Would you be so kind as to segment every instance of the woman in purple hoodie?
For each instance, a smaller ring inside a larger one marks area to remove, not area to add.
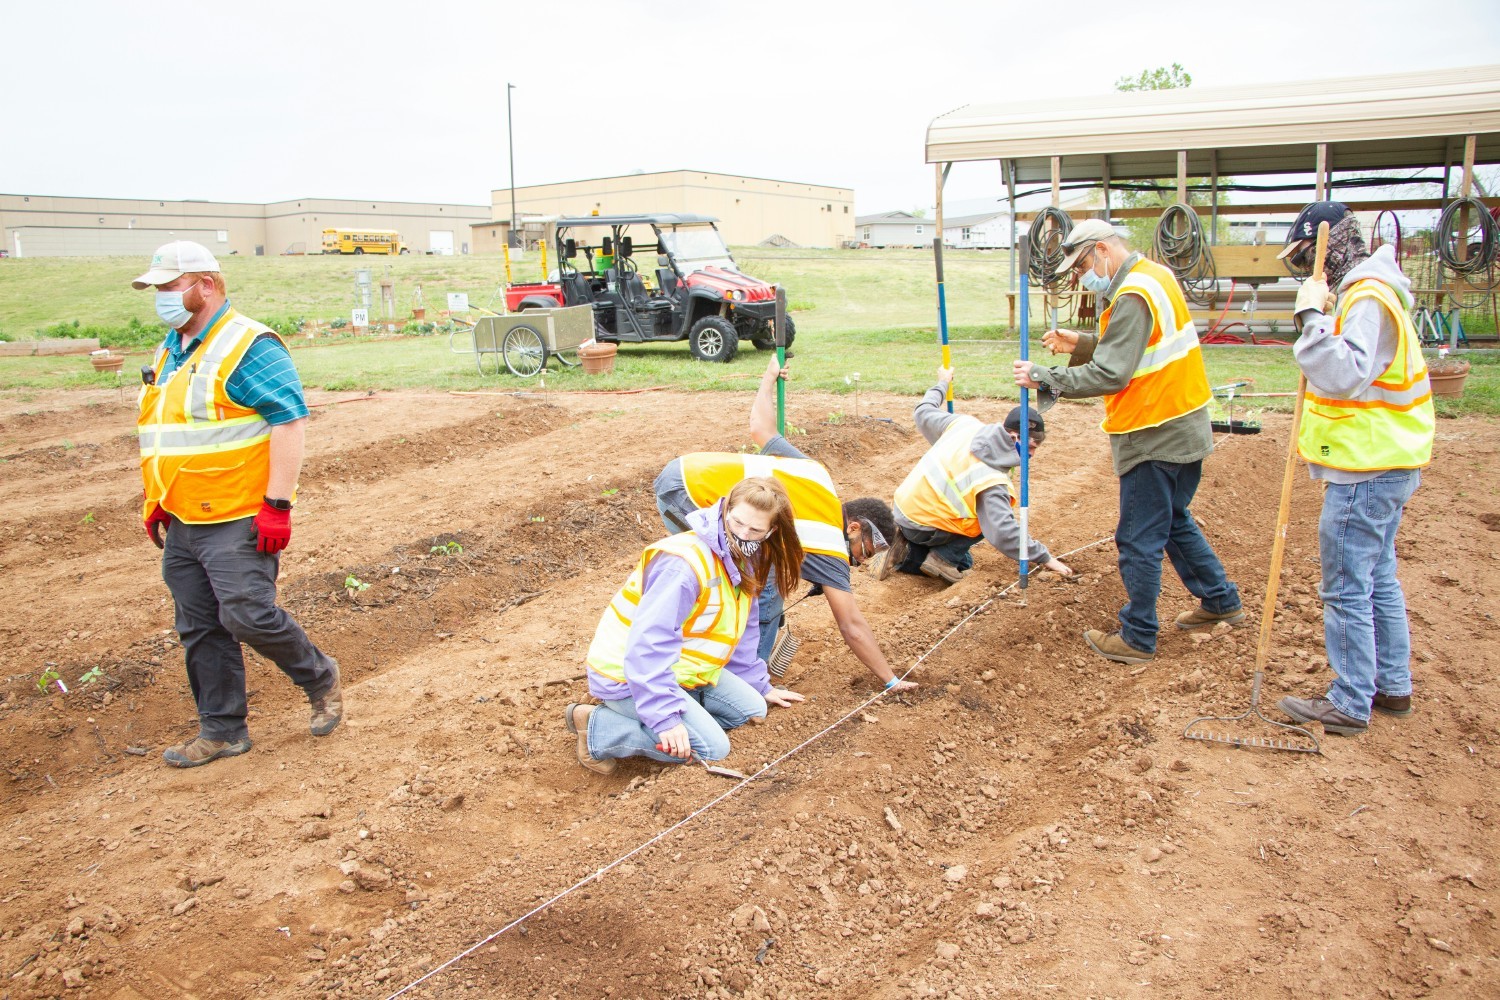
[[[771,685],[765,662],[757,656],[759,626],[754,603],[773,568],[787,590],[796,586],[803,557],[788,494],[774,478],[758,477],[742,480],[722,502],[687,515],[690,530],[650,545],[601,618],[587,657],[589,690],[603,705],[569,704],[564,720],[569,732],[576,734],[579,763],[598,773],[612,773],[620,757],[643,756],[664,762],[723,759],[731,749],[725,731],[766,717],[768,703],[787,708],[803,696]]]

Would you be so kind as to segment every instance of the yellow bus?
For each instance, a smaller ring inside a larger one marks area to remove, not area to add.
[[[322,253],[327,254],[406,254],[410,249],[402,243],[399,232],[390,230],[329,229],[322,232]]]

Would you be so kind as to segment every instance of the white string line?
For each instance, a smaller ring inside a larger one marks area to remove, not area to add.
[[[688,824],[702,814],[727,799],[815,742],[851,720],[859,713],[892,693],[889,689],[882,689],[856,706],[834,722],[763,766],[702,806],[623,855],[610,862],[415,980],[388,996],[385,1000],[394,1000],[451,966],[530,918],[544,911],[591,882],[601,879],[604,874]],[[899,679],[904,679],[965,624],[1019,585],[1019,578],[984,601],[945,633],[939,640],[908,667]],[[1112,533],[1067,552],[1056,558],[1064,558],[1106,542],[1114,537]],[[1038,574],[1043,567],[1035,567],[1030,575]]]

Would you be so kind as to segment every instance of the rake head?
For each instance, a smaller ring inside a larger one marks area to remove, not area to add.
[[[1321,754],[1321,747],[1316,737],[1307,729],[1269,719],[1260,712],[1259,705],[1263,672],[1255,671],[1251,702],[1248,710],[1240,715],[1223,717],[1205,716],[1193,719],[1184,729],[1182,737],[1193,740],[1222,743],[1233,746]],[[1253,715],[1257,721],[1249,721],[1253,731],[1241,732],[1226,727],[1250,720]],[[1270,733],[1261,731],[1261,724],[1274,728]]]

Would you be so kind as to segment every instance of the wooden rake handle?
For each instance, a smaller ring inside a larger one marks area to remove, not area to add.
[[[1297,443],[1300,430],[1306,386],[1306,376],[1300,373],[1294,407],[1293,420],[1288,445],[1264,604],[1262,613],[1255,668],[1258,673],[1264,670],[1268,657],[1289,519],[1292,488],[1297,459]],[[1321,222],[1317,230],[1313,278],[1326,281],[1324,274],[1329,228],[1328,222]]]

